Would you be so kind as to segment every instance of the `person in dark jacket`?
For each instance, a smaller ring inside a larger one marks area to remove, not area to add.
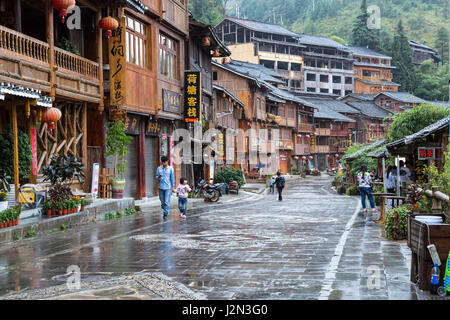
[[[283,190],[285,186],[285,178],[282,176],[280,171],[278,171],[276,175],[277,175],[277,177],[275,181],[275,183],[278,193],[278,200],[281,201],[283,200],[282,195]]]

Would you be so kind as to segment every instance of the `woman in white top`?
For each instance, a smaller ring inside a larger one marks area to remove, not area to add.
[[[370,205],[373,213],[377,212],[371,192],[372,187],[371,186],[372,180],[369,172],[367,172],[367,166],[363,165],[360,172],[357,177],[358,179],[359,186],[359,190],[361,195],[361,200],[364,214],[367,214],[366,203],[366,194],[369,199]]]
[[[395,193],[396,187],[396,173],[397,167],[395,166],[389,166],[387,172],[386,180],[386,184],[387,192],[390,193]]]

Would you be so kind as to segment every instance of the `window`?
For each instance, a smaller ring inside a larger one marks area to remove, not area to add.
[[[316,67],[316,61],[312,59],[305,59],[305,65],[309,67]]]
[[[307,90],[307,92],[316,92],[316,88],[308,87]]]
[[[278,69],[281,70],[289,70],[289,63],[287,62],[278,61],[277,66]]]
[[[291,129],[284,129],[282,133],[283,135],[283,139],[286,140],[292,139],[292,133]]]
[[[324,82],[325,83],[329,82],[329,76],[327,75],[320,75],[320,82]]]
[[[267,60],[260,60],[260,64],[268,68],[273,69],[275,68],[275,61]]]
[[[342,81],[342,77],[340,76],[333,76],[333,83],[341,83]]]
[[[301,88],[301,80],[292,80],[290,82],[291,84],[291,88]]]
[[[280,106],[278,109],[278,116],[283,117],[285,116],[285,110],[284,106]]]
[[[329,93],[329,89],[325,89],[323,88],[319,90],[321,91],[319,92],[324,93]]]
[[[345,77],[345,84],[352,84],[353,82],[353,81],[352,77]]]
[[[217,71],[213,71],[213,80],[216,81],[218,80],[218,72]]]
[[[294,71],[302,71],[302,64],[296,63],[291,63],[291,70]]]
[[[333,94],[337,95],[341,95],[342,91],[340,90],[338,90],[334,89],[333,92]]]
[[[295,111],[294,107],[289,106],[288,109],[288,118],[292,119],[295,118]]]
[[[317,60],[317,67],[320,68],[328,68],[329,62],[326,60]]]
[[[345,90],[345,95],[348,95],[353,93],[352,90]]]
[[[308,73],[307,76],[307,81],[316,81],[316,74],[314,74]]]
[[[178,79],[178,73],[177,50],[177,45],[176,41],[172,39],[161,33],[159,36],[159,42],[160,48],[159,53],[159,57],[160,73],[172,79]]]
[[[371,75],[371,71],[367,70],[363,70],[363,76],[366,77],[370,77]]]
[[[147,45],[146,26],[142,23],[135,19],[130,17],[126,17],[126,56],[127,62],[132,63],[144,68],[147,67],[147,51],[146,47]]]

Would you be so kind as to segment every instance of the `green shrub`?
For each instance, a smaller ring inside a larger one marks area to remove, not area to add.
[[[0,135],[0,150],[3,150],[0,153],[0,175],[5,176],[14,177],[14,165],[13,161],[14,157],[14,145],[13,130],[9,125],[4,132],[4,133]],[[29,142],[29,138],[27,134],[20,129],[18,134],[19,168],[19,180],[22,181],[27,179],[30,177],[32,158],[32,153],[31,146]]]
[[[336,189],[338,194],[344,194],[346,193],[346,189],[345,185],[338,184],[340,185],[337,185]]]
[[[220,170],[215,173],[214,179],[215,183],[227,183],[234,181],[238,182],[239,186],[240,187],[245,184],[244,176],[244,172],[242,170],[233,168],[228,168],[228,167]]]
[[[61,224],[60,229],[61,231],[65,231],[67,228],[68,227],[64,224]]]
[[[412,213],[412,208],[408,205],[403,205],[392,209],[388,211],[385,224],[385,229],[387,238],[391,240],[403,240],[407,238],[407,231],[408,215]]]
[[[359,190],[357,186],[353,186],[353,185],[347,188],[345,193],[347,194],[345,195],[353,196],[358,195],[360,194]]]
[[[25,234],[25,238],[30,238],[35,236],[36,234],[35,230],[30,230]]]

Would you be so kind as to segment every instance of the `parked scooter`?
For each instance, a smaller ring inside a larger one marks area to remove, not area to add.
[[[198,197],[200,196],[212,202],[217,202],[220,198],[222,195],[221,191],[218,186],[212,185],[207,184],[205,180],[200,180],[196,187],[194,191],[194,197]]]

